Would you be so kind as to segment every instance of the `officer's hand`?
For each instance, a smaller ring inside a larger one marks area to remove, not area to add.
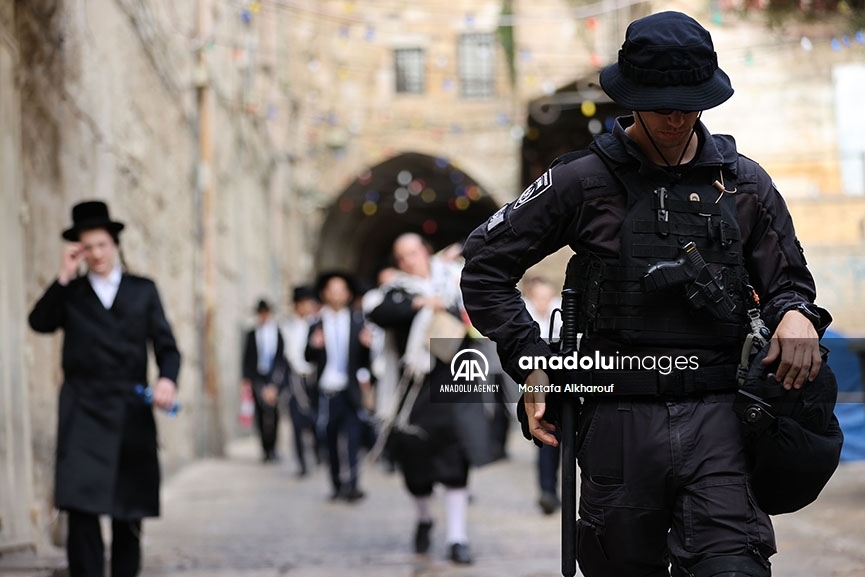
[[[528,390],[524,395],[524,399],[529,431],[536,438],[545,444],[557,447],[559,442],[552,433],[555,429],[554,425],[543,419],[546,409],[546,392],[531,392],[536,387],[543,389],[550,385],[549,377],[544,371],[536,369],[526,377],[526,385]]]
[[[170,410],[175,402],[177,390],[176,384],[168,378],[163,377],[159,379],[154,387],[152,400],[153,404],[159,408],[166,410]]]
[[[775,375],[776,380],[782,383],[785,389],[801,388],[807,379],[812,382],[816,377],[822,363],[819,346],[819,338],[816,330],[810,320],[798,311],[792,310],[786,312],[771,339],[769,352],[763,361],[764,366],[774,363],[780,354],[780,362]]]

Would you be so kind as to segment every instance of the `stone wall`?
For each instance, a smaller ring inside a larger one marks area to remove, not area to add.
[[[2,324],[0,331],[0,472],[0,549],[22,546],[32,542],[35,531],[30,518],[31,488],[33,473],[32,437],[30,429],[29,396],[24,343],[28,329],[21,312],[25,305],[23,279],[24,262],[21,217],[22,200],[21,196],[22,174],[21,156],[20,97],[16,82],[19,54],[12,27],[14,16],[11,3],[0,3],[0,203],[4,207],[0,214],[0,291],[0,317]]]
[[[259,116],[245,113],[240,104],[251,76],[237,70],[225,46],[207,45],[204,71],[214,95],[212,176],[216,224],[213,251],[216,272],[215,289],[216,395],[203,395],[200,346],[201,334],[202,258],[200,248],[201,203],[197,192],[199,136],[193,72],[196,66],[195,3],[150,3],[103,0],[68,2],[38,0],[16,4],[11,26],[20,50],[19,81],[21,100],[22,229],[24,306],[29,308],[57,273],[62,244],[59,232],[70,224],[70,206],[83,199],[106,199],[114,217],[127,223],[120,242],[130,271],[155,278],[184,359],[179,384],[182,412],[176,420],[158,415],[164,472],[168,474],[193,457],[221,451],[220,440],[235,435],[241,335],[252,319],[252,306],[258,297],[268,297],[280,305],[290,265],[282,233],[288,205],[279,158],[280,135]],[[29,384],[34,472],[34,524],[42,530],[50,523],[57,394],[62,377],[59,367],[60,335],[48,337],[28,333],[25,358]],[[227,4],[212,8],[213,25],[222,37],[250,38],[257,46],[265,31],[255,23],[246,26]],[[253,81],[269,87],[272,78],[257,68]]]

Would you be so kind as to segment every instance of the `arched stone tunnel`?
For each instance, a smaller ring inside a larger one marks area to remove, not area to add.
[[[427,238],[436,250],[464,240],[470,232],[490,216],[498,207],[497,203],[473,178],[445,159],[409,152],[391,158],[362,172],[336,199],[329,208],[321,229],[315,265],[317,271],[339,268],[353,272],[363,281],[372,282],[378,270],[390,264],[391,246],[396,237],[405,232],[417,232]]]
[[[378,270],[390,264],[390,251],[394,238],[405,232],[418,232],[428,238],[436,250],[464,240],[470,232],[495,212],[500,204],[471,177],[447,159],[406,151],[360,173],[329,207],[320,232],[314,268],[318,271],[337,268],[353,272],[363,281],[372,283]],[[528,104],[526,130],[521,149],[521,186],[515,187],[515,195],[541,175],[556,157],[570,151],[586,148],[595,135],[610,130],[616,116],[628,113],[607,98],[599,89],[596,76],[573,81],[550,95],[541,97]]]

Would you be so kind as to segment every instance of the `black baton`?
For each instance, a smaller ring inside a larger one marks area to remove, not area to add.
[[[561,448],[562,469],[561,473],[562,481],[562,575],[566,577],[574,577],[576,573],[576,537],[577,525],[576,516],[577,512],[575,443],[573,442],[576,432],[576,408],[573,400],[566,400],[562,402],[561,413],[561,439],[563,440]]]
[[[576,491],[577,467],[575,451],[576,421],[578,402],[573,396],[563,396],[561,406],[560,434],[561,454],[561,480],[562,500],[561,537],[562,573],[563,577],[576,577],[577,499]],[[562,292],[562,308],[561,355],[565,356],[577,350],[577,319],[579,302],[577,291],[566,288]],[[557,373],[564,378],[564,372]],[[565,384],[557,381],[557,385]]]

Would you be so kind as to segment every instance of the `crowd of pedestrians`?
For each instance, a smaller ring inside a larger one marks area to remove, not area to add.
[[[364,462],[377,461],[388,471],[399,471],[416,509],[416,523],[412,530],[414,552],[422,555],[430,552],[434,522],[431,503],[436,485],[443,487],[444,531],[449,559],[456,564],[472,564],[467,515],[470,499],[468,485],[470,469],[504,456],[504,435],[495,433],[508,409],[499,399],[497,410],[457,410],[454,404],[431,402],[430,385],[432,377],[448,374],[448,362],[435,359],[429,348],[429,337],[456,337],[470,343],[471,332],[459,289],[461,262],[458,245],[435,254],[425,237],[409,232],[394,239],[391,265],[378,272],[376,285],[364,290],[359,280],[347,271],[326,271],[310,282],[293,287],[290,312],[278,318],[270,302],[262,298],[254,308],[257,320],[247,333],[244,346],[241,387],[250,390],[255,401],[254,427],[261,443],[262,463],[279,463],[277,432],[280,412],[289,415],[293,456],[297,477],[306,477],[314,466],[328,467],[329,491],[323,491],[323,500],[353,504],[363,499],[362,470]],[[488,436],[484,451],[473,450],[467,431]],[[442,334],[441,315],[447,316],[457,333]]]

